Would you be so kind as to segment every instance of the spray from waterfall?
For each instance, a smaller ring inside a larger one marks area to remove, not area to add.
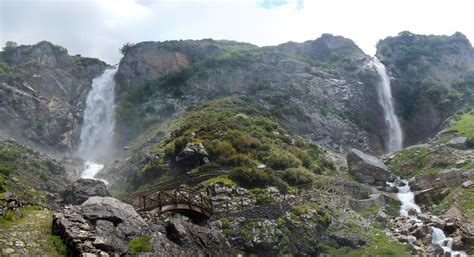
[[[96,162],[110,154],[112,147],[112,139],[115,123],[114,114],[115,92],[115,86],[114,75],[117,69],[106,69],[102,75],[94,79],[92,83],[92,88],[88,95],[86,102],[86,107],[84,113],[79,145],[78,154],[83,158],[87,160],[85,164],[86,168],[82,174],[82,178],[92,178],[105,166]]]
[[[386,144],[386,150],[389,152],[393,152],[401,150],[403,146],[403,140],[402,129],[398,118],[395,112],[393,102],[391,91],[390,81],[390,77],[389,77],[385,67],[376,57],[373,58],[373,64],[380,78],[377,89],[378,99],[378,103],[383,107],[385,121],[388,128],[388,144]]]

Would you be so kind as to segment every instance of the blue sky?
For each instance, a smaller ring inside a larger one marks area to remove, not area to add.
[[[393,36],[405,30],[421,34],[452,34],[458,30],[467,35],[470,40],[474,41],[474,16],[472,12],[474,7],[471,1],[461,0],[330,0],[323,1],[318,0],[0,0],[0,41],[1,45],[10,40],[22,44],[32,44],[42,40],[47,40],[66,47],[71,54],[98,57],[110,63],[117,63],[121,56],[118,50],[125,42],[156,41],[179,39],[200,39],[204,38],[227,39],[253,43],[260,46],[280,44],[289,41],[301,42],[318,38],[322,33],[330,33],[347,37],[353,40],[368,54],[374,54],[377,41],[388,36]]]

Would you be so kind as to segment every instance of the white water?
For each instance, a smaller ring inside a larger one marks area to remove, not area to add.
[[[432,244],[436,244],[440,245],[445,253],[447,253],[448,252],[452,254],[449,256],[458,256],[462,257],[467,256],[465,252],[459,251],[453,251],[452,249],[453,239],[450,237],[446,237],[443,230],[439,228],[435,227],[432,227]]]
[[[421,213],[420,207],[416,204],[414,198],[414,194],[411,190],[407,180],[401,180],[404,185],[397,187],[398,191],[397,196],[401,203],[400,212],[401,216],[409,217],[409,221],[414,221],[417,223],[423,223],[415,216],[410,216],[409,214],[410,210],[414,210],[418,213]],[[450,237],[446,237],[443,230],[439,228],[432,226],[432,244],[436,244],[442,247],[444,253],[450,252],[452,256],[456,256],[463,257],[467,256],[464,252],[460,251],[453,251],[452,248],[453,239]],[[393,183],[387,182],[387,185],[392,186],[395,184]]]
[[[408,182],[409,181],[402,180],[404,186],[398,186],[398,191],[397,196],[401,203],[400,211],[400,215],[409,217],[409,214],[408,214],[410,210],[415,210],[417,214],[421,212],[420,208],[415,202],[414,198],[414,194],[415,193],[411,192]]]
[[[393,152],[401,150],[403,145],[403,138],[401,126],[398,118],[394,110],[393,101],[391,92],[390,79],[386,70],[385,66],[374,56],[373,64],[380,78],[379,84],[377,88],[378,100],[379,104],[383,107],[385,121],[389,130],[388,137],[388,144],[386,144],[386,150],[389,152]]]
[[[105,166],[96,162],[102,158],[110,154],[112,147],[112,138],[115,124],[114,115],[115,91],[115,82],[113,78],[116,71],[115,69],[106,69],[102,75],[94,79],[92,83],[92,88],[87,97],[83,124],[81,129],[80,142],[78,150],[78,154],[82,157],[87,160],[85,164],[85,169],[80,176],[83,178],[90,178],[94,179],[96,174]]]

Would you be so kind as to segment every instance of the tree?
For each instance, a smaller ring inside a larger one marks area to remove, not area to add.
[[[120,52],[124,55],[128,52],[128,50],[134,46],[134,44],[127,42],[120,48]]]
[[[6,51],[11,50],[17,47],[17,43],[12,41],[7,41],[5,44],[4,48],[3,46],[3,51]]]

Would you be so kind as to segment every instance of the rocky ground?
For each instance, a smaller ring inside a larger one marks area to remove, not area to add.
[[[11,224],[0,226],[0,247],[2,256],[10,256],[14,257],[18,256],[60,256],[49,238],[51,236],[52,212],[43,210],[34,210],[22,209],[22,217]]]

